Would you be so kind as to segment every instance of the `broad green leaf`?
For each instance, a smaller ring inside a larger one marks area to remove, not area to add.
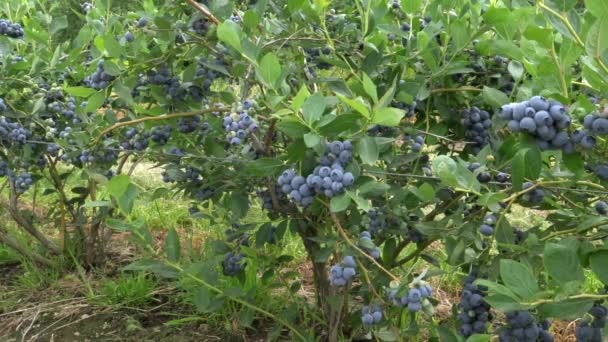
[[[235,219],[241,218],[245,216],[249,208],[249,199],[247,194],[235,191],[229,197],[229,203],[228,201],[229,208],[233,215]]]
[[[405,115],[405,111],[395,108],[390,107],[386,107],[378,110],[373,113],[372,123],[384,126],[398,126],[401,120]]]
[[[110,194],[115,197],[119,197],[124,194],[127,190],[128,186],[130,183],[130,177],[127,175],[118,175],[111,178],[107,185],[107,189]]]
[[[321,137],[314,133],[306,133],[304,136],[304,141],[307,147],[312,148],[320,144],[322,139],[321,138]]]
[[[306,100],[311,95],[306,86],[302,86],[299,91],[293,99],[290,107],[292,110],[297,112],[302,106]]]
[[[162,277],[167,278],[177,278],[180,274],[173,268],[160,261],[147,259],[143,259],[134,262],[124,267],[123,270],[130,271],[139,271],[150,272]]]
[[[359,97],[354,99],[349,99],[343,96],[339,95],[338,94],[338,98],[343,102],[364,116],[364,117],[369,118],[370,116],[370,111],[368,106],[363,99]]]
[[[135,200],[139,193],[138,187],[130,183],[127,186],[126,191],[122,195],[117,198],[118,205],[122,212],[126,214],[130,214],[133,208]]]
[[[307,98],[302,107],[303,116],[305,121],[310,124],[320,119],[327,105],[326,102],[325,97],[319,93],[316,93],[311,96]]]
[[[286,118],[278,122],[277,127],[278,129],[283,132],[287,135],[292,138],[302,138],[304,134],[308,132],[309,128],[306,126],[296,118]]]
[[[281,65],[277,57],[272,53],[267,53],[262,59],[259,66],[257,68],[258,73],[260,76],[270,87],[274,88],[274,86],[279,79],[281,75],[282,70]]]
[[[104,48],[107,56],[112,58],[116,58],[120,57],[123,53],[124,52],[124,48],[120,45],[116,39],[115,39],[113,34],[107,34],[103,37],[104,43]]]
[[[132,104],[134,103],[131,92],[131,89],[126,86],[120,82],[115,82],[113,86],[113,90],[118,94],[120,98],[126,102],[128,104]]]
[[[350,204],[351,200],[350,196],[347,196],[349,195],[345,193],[341,194],[341,195],[333,197],[330,202],[330,208],[331,212],[341,212],[347,209]]]
[[[106,96],[104,91],[100,91],[95,93],[88,98],[87,105],[85,109],[85,112],[96,112],[103,104],[105,102]]]
[[[602,19],[600,20],[606,21],[607,18],[608,20],[608,2],[604,0],[586,0],[584,1],[587,11],[596,17]]]
[[[536,278],[528,266],[513,260],[504,259],[500,261],[500,275],[502,280],[507,288],[519,296],[523,299],[532,298],[539,290]]]
[[[512,161],[512,181],[515,189],[520,189],[523,183],[525,178],[533,180],[537,179],[540,175],[542,164],[542,160],[540,152],[538,148],[527,148],[527,147],[518,151],[515,155]]]
[[[373,137],[365,137],[361,139],[357,145],[357,151],[363,163],[372,165],[378,160],[379,154],[379,150],[376,141]]]
[[[583,316],[591,308],[593,304],[593,300],[583,299],[578,299],[574,300],[568,300],[551,303],[543,304],[537,308],[539,312],[542,316],[555,318],[558,319],[570,320],[577,319]]]
[[[499,90],[485,86],[484,85],[482,94],[486,102],[493,107],[498,108],[505,104],[509,103],[509,100],[506,94]]]
[[[282,171],[284,165],[282,161],[278,159],[272,158],[260,158],[247,163],[246,172],[259,177],[266,176],[271,176],[277,174]]]
[[[181,251],[180,240],[178,234],[174,228],[170,228],[165,239],[165,252],[168,260],[174,262],[178,262],[180,258]]]
[[[589,258],[590,266],[593,271],[598,278],[606,285],[608,285],[608,250],[604,250],[593,253]]]
[[[564,245],[553,243],[547,243],[545,246],[543,256],[543,261],[545,268],[551,277],[560,283],[564,284],[570,282],[580,282],[584,281],[584,277],[583,270],[580,264],[576,251]]]
[[[239,52],[243,52],[241,44],[241,39],[242,33],[240,28],[238,24],[229,19],[219,25],[217,29],[217,33],[218,39],[227,44]]]
[[[88,97],[95,93],[97,91],[91,88],[83,87],[67,87],[63,89],[69,94],[78,97]]]
[[[362,76],[363,78],[363,87],[366,93],[370,96],[374,103],[378,103],[378,98],[376,86],[375,85],[369,76],[365,73],[364,72]]]

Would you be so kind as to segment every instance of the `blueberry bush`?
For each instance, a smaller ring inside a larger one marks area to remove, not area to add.
[[[125,268],[194,284],[197,310],[209,314],[228,302],[245,315],[275,322],[275,337],[290,340],[339,340],[364,337],[390,341],[418,338],[446,341],[488,341],[493,334],[501,341],[553,341],[550,319],[577,319],[577,341],[601,341],[606,320],[605,293],[584,287],[586,277],[593,276],[608,286],[607,150],[608,118],[608,8],[604,0],[401,0],[246,0],[144,0],[126,8],[109,0],[76,2],[5,0],[0,7],[0,173],[10,215],[16,226],[37,241],[37,248],[25,248],[0,224],[0,242],[39,264],[48,266],[56,259],[77,260],[92,268],[104,263],[106,243],[114,231],[128,232],[145,257]],[[229,226],[223,239],[204,245],[217,257],[202,259],[184,252],[188,238],[170,226],[163,245],[157,245],[147,227],[131,215],[135,200],[143,195],[166,201],[177,195],[190,201],[190,216]],[[312,269],[314,304],[296,299],[303,280],[299,272],[284,269],[294,257],[280,247],[287,234],[300,237]],[[458,269],[463,285],[449,321],[435,320],[435,279],[450,269]],[[165,186],[147,194],[130,179],[131,165],[146,160],[161,168]],[[290,293],[293,300],[281,313],[259,306],[253,299],[261,285]],[[47,233],[27,203],[38,194],[54,201],[47,218],[57,233]],[[543,218],[543,223],[523,231],[511,225],[518,207]],[[251,208],[263,208],[264,222],[245,220]],[[314,324],[306,324],[303,313],[312,311]]]

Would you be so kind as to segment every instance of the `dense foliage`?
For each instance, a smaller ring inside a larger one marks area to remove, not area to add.
[[[104,261],[104,247],[113,230],[128,231],[147,258],[125,268],[193,283],[197,310],[206,314],[231,301],[244,314],[277,321],[276,335],[290,340],[339,339],[366,336],[384,340],[406,340],[421,333],[450,342],[497,334],[501,341],[552,341],[549,319],[571,319],[594,316],[579,323],[576,335],[581,342],[601,339],[607,313],[601,302],[608,295],[583,291],[585,275],[592,274],[608,286],[606,154],[608,75],[608,8],[603,0],[503,1],[425,0],[311,1],[307,0],[209,1],[146,0],[129,9],[105,0],[75,4],[66,12],[63,2],[7,0],[0,7],[0,177],[4,177],[9,199],[7,210],[17,225],[39,242],[41,248],[25,249],[0,225],[0,242],[45,266],[68,256],[94,268]],[[129,216],[136,198],[143,195],[166,200],[178,194],[191,200],[192,219],[208,219],[213,224],[231,226],[224,239],[204,245],[217,258],[205,259],[184,252],[185,239],[171,226],[162,247],[157,246],[145,225]],[[458,269],[465,282],[451,321],[439,325],[433,318],[436,301],[430,281],[450,269]],[[280,247],[285,234],[299,235],[311,263],[316,303],[297,300],[302,275],[287,268],[292,257]],[[146,195],[130,180],[127,162],[150,161],[161,167],[166,187]],[[49,217],[63,239],[45,235],[24,202],[31,193],[54,198]],[[259,307],[251,300],[261,287],[286,290],[294,301],[279,309]],[[544,223],[522,232],[510,224],[514,208],[526,207],[544,218]],[[267,221],[250,223],[246,218],[250,207],[264,208]],[[314,311],[314,324],[305,324],[303,312]]]

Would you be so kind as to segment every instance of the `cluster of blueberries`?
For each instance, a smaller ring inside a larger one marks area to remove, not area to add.
[[[388,225],[386,217],[388,210],[386,207],[383,207],[379,209],[372,209],[368,210],[362,220],[363,225],[368,227],[369,232],[373,235],[375,235],[384,230],[388,228]]]
[[[173,129],[172,126],[168,125],[162,125],[160,126],[156,126],[151,129],[150,134],[150,138],[155,142],[160,145],[166,145],[171,135]]]
[[[257,193],[258,195],[262,201],[262,207],[267,210],[270,211],[274,210],[273,202],[270,190],[259,190]],[[275,189],[275,195],[277,200],[279,201],[284,200],[284,195],[276,186]]]
[[[369,231],[364,231],[360,233],[359,242],[359,246],[369,255],[375,259],[379,259],[380,257],[381,252],[380,248],[375,245],[371,238],[371,235]]]
[[[497,221],[497,220],[494,214],[489,214],[484,217],[483,222],[479,229],[480,233],[486,236],[492,236],[494,232],[495,225]]]
[[[170,68],[161,68],[158,70],[150,70],[145,74],[140,74],[137,83],[131,92],[132,96],[136,97],[140,95],[140,90],[144,89],[149,85],[162,86],[168,98],[174,101],[184,101],[189,96],[194,100],[199,101],[202,99],[203,91],[201,88],[195,85],[191,85],[187,87],[183,87],[178,78],[172,75]]]
[[[239,231],[240,226],[237,224],[233,224],[231,228],[227,229],[225,232],[227,241],[236,243],[235,251],[228,252],[225,257],[222,263],[223,269],[223,274],[227,276],[234,276],[246,268],[246,262],[243,262],[243,254],[237,250],[241,245],[245,246],[249,246],[249,234]]]
[[[327,144],[325,153],[320,159],[320,164],[315,167],[312,174],[309,174],[306,178],[298,174],[292,169],[287,170],[278,178],[277,182],[283,193],[287,194],[290,199],[303,207],[309,206],[313,202],[314,194],[322,194],[330,198],[343,192],[345,188],[354,184],[354,175],[350,172],[345,172],[344,167],[351,161],[352,155],[352,145],[350,141],[334,141]]]
[[[81,4],[81,9],[84,13],[88,13],[90,10],[94,8],[94,6],[90,1],[89,3],[88,1]]]
[[[459,312],[458,317],[462,324],[459,330],[461,336],[468,337],[476,333],[481,334],[485,333],[487,323],[493,319],[493,315],[490,311],[490,305],[484,301],[485,294],[485,288],[473,284],[477,276],[475,272],[472,272],[465,278],[460,298],[460,303],[458,304]]]
[[[537,323],[533,315],[526,311],[514,311],[506,313],[507,325],[499,332],[499,341],[502,342],[538,342],[554,342],[554,337],[548,330],[551,323],[549,320],[545,320],[541,323]]]
[[[215,80],[219,78],[223,74],[214,69],[219,69],[226,68],[227,62],[219,58],[216,58],[215,61],[210,61],[205,58],[200,58],[197,64],[196,75],[195,73],[196,78],[203,78],[202,86],[205,91],[211,91],[211,86]],[[219,47],[223,56],[227,55],[227,49]],[[226,54],[223,53],[226,52]]]
[[[304,51],[307,57],[308,62],[315,65],[320,69],[328,69],[332,67],[332,65],[320,59],[321,55],[325,55],[326,56],[332,54],[332,49],[327,46],[323,48],[305,48]]]
[[[13,38],[17,38],[19,39],[24,37],[24,31],[20,24],[16,23],[12,23],[10,20],[4,19],[0,19],[0,35],[4,35]]]
[[[24,173],[18,175],[14,180],[15,187],[15,191],[19,194],[21,194],[27,191],[33,183],[32,175],[28,172],[24,172]],[[9,178],[10,176],[10,171],[9,173]]]
[[[258,127],[257,123],[254,120],[248,113],[248,111],[252,106],[251,102],[245,101],[243,106],[243,110],[239,113],[235,112],[229,113],[224,117],[222,124],[223,127],[226,132],[226,141],[232,145],[240,145],[245,138],[251,133],[257,131]],[[245,105],[246,102],[249,105]]]
[[[144,151],[149,145],[149,141],[151,134],[150,132],[146,131],[139,133],[137,129],[133,127],[126,129],[125,136],[127,140],[120,143],[120,147],[126,150]]]
[[[135,37],[133,33],[129,31],[127,31],[124,36],[125,41],[129,42],[133,42],[135,39]]]
[[[492,123],[489,113],[476,107],[472,107],[472,108],[464,110],[462,114],[462,123],[465,129],[465,137],[473,142],[471,149],[474,154],[477,154],[483,147],[489,143],[490,139],[489,133]]]
[[[608,310],[604,305],[596,304],[590,309],[589,313],[593,318],[592,322],[587,319],[579,321],[577,324],[575,332],[576,340],[578,342],[600,342],[604,341],[603,336],[603,330],[606,325]]]
[[[500,117],[508,121],[508,127],[511,132],[525,132],[535,138],[537,144],[541,150],[557,149],[561,149],[566,153],[572,153],[574,150],[574,142],[570,137],[566,129],[568,128],[571,122],[570,116],[567,114],[566,109],[562,104],[556,101],[550,101],[541,96],[534,96],[530,100],[518,103],[513,103],[503,106],[500,112]]]
[[[199,35],[204,36],[206,35],[211,24],[207,18],[199,18],[192,22],[192,31]]]
[[[410,146],[411,150],[416,153],[421,151],[424,145],[425,141],[424,136],[420,135],[418,135],[413,138],[413,139],[410,137],[408,137],[408,139],[411,145]]]
[[[0,120],[0,145],[9,146],[16,144],[22,144],[26,142],[32,135],[31,131],[22,126],[19,122],[13,122],[9,119],[1,115]]]
[[[595,208],[596,212],[601,215],[608,215],[608,205],[606,202],[602,201],[598,201],[597,203],[596,201]]]
[[[545,191],[542,189],[537,187],[527,192],[523,195],[523,199],[530,203],[535,204],[537,204],[543,202],[545,195]],[[524,190],[531,188],[534,184],[531,182],[527,182],[523,183],[522,188]]]
[[[370,327],[373,325],[378,324],[382,321],[382,317],[383,317],[381,308],[378,304],[373,306],[362,306],[361,317],[362,322],[365,327]]]
[[[104,69],[104,60],[99,60],[96,70],[89,76],[84,79],[84,84],[91,88],[99,90],[107,87],[111,81],[115,80],[115,77],[107,73]]]
[[[413,288],[410,288],[407,293],[400,297],[398,297],[398,289],[393,289],[389,291],[389,298],[393,304],[399,307],[403,307],[407,305],[409,312],[417,312],[421,310],[425,306],[430,305],[432,306],[428,299],[432,294],[432,287],[427,282],[423,281],[417,281]]]
[[[246,262],[242,262],[243,258],[243,254],[240,252],[231,252],[226,253],[225,257],[222,263],[223,270],[223,274],[227,276],[233,276],[237,275],[240,271],[244,270],[246,266]]]
[[[177,123],[178,129],[181,133],[191,133],[200,130],[204,132],[208,131],[209,127],[209,123],[206,121],[202,121],[202,116],[196,114],[196,116],[185,118],[180,118]]]
[[[608,134],[608,119],[599,116],[595,114],[589,114],[583,118],[583,122],[584,130],[576,130],[572,135],[572,139],[575,143],[580,144],[583,148],[587,149],[591,149],[595,146],[597,142],[595,136],[600,136]]]
[[[334,286],[338,287],[342,287],[346,285],[356,274],[356,262],[353,256],[345,256],[341,264],[336,264],[331,267],[330,272],[330,283]]]

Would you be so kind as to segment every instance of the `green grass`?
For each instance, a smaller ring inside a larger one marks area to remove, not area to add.
[[[100,290],[100,296],[96,299],[100,304],[120,306],[140,306],[149,303],[153,298],[153,292],[158,286],[157,281],[145,274],[122,274],[116,279],[106,279],[103,283]]]

